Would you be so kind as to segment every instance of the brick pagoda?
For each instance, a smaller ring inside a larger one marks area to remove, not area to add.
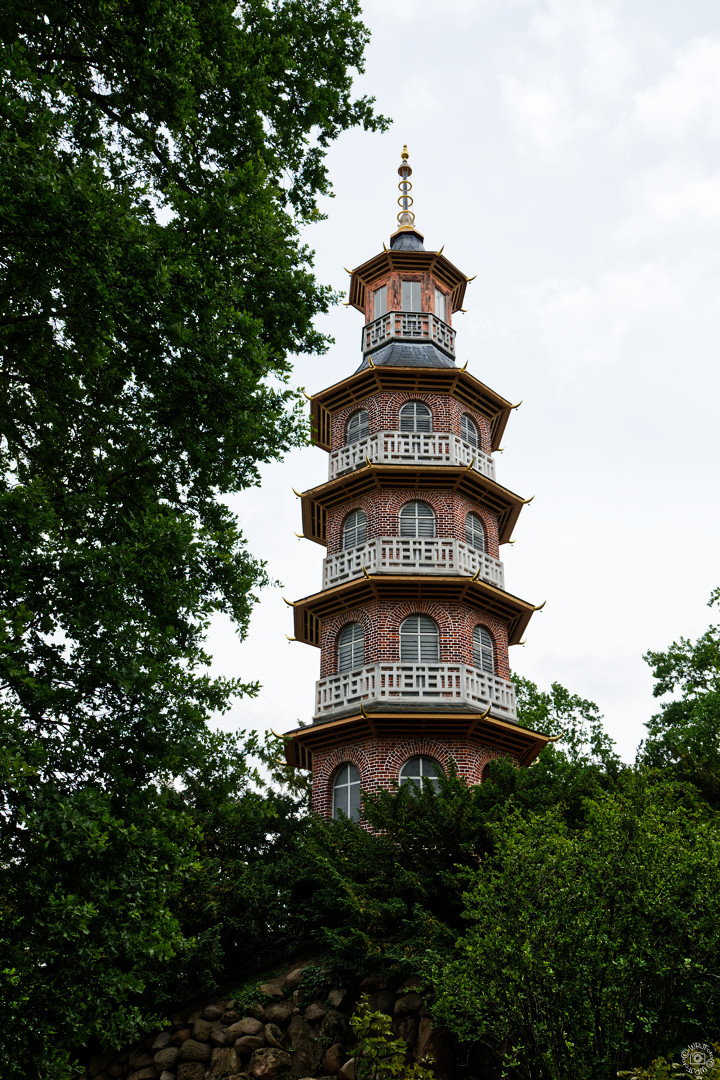
[[[520,641],[535,607],[506,591],[499,547],[510,540],[524,500],[496,482],[494,457],[513,405],[456,364],[453,314],[461,309],[468,279],[441,252],[426,251],[413,213],[407,148],[400,167],[399,227],[383,251],[351,272],[349,303],[363,314],[362,362],[354,374],[310,398],[314,441],[329,453],[328,481],[301,494],[304,536],[327,548],[321,590],[293,604],[296,639],[321,649],[313,723],[285,736],[288,763],[312,770],[313,808],[322,815],[359,816],[361,793],[406,783],[431,784],[454,762],[459,775],[472,785],[480,783],[489,760],[506,755],[522,766],[532,762],[549,739],[518,724],[507,649]]]

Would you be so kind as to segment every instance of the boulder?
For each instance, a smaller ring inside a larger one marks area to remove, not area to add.
[[[209,1062],[211,1057],[211,1048],[208,1043],[204,1043],[191,1038],[184,1041],[180,1049],[180,1060],[194,1062]]]
[[[413,1050],[417,1042],[418,1028],[419,1020],[417,1016],[411,1014],[394,1018],[392,1026],[393,1033],[404,1041],[410,1050]]]
[[[222,1017],[224,1009],[216,1004],[211,1004],[204,1009],[202,1013],[202,1018],[207,1021],[212,1022],[216,1021]]]
[[[177,1080],[204,1080],[205,1067],[202,1063],[196,1062],[186,1062],[179,1065],[177,1073]]]
[[[304,972],[304,968],[301,967],[294,969],[285,976],[284,983],[289,991],[293,991],[297,990],[303,977]]]
[[[338,1073],[343,1063],[344,1057],[343,1046],[339,1043],[334,1043],[325,1053],[322,1062],[322,1068],[325,1073],[334,1074]]]
[[[329,1005],[333,1008],[338,1009],[342,1008],[346,1001],[347,997],[347,990],[337,988],[339,989],[332,989],[329,993],[327,999]]]
[[[160,1074],[159,1080],[175,1080],[175,1073],[167,1070],[165,1070]]]
[[[240,1056],[248,1056],[256,1050],[259,1049],[265,1045],[265,1041],[263,1036],[251,1036],[247,1035],[240,1038],[235,1041],[234,1048]]]
[[[145,1047],[138,1047],[130,1054],[129,1063],[131,1069],[141,1069],[154,1064],[154,1058],[152,1053]]]
[[[355,1059],[353,1058],[345,1062],[339,1071],[338,1076],[339,1080],[354,1080],[355,1072]]]
[[[174,1067],[178,1060],[181,1050],[177,1047],[168,1046],[155,1053],[154,1060],[155,1064],[160,1071],[169,1070]]]
[[[199,1018],[194,1022],[193,1029],[193,1038],[201,1042],[208,1042],[211,1034],[213,1025],[210,1021]]]
[[[394,1008],[394,1016],[401,1016],[419,1012],[423,1005],[423,998],[417,993],[413,992],[409,992],[397,998]]]
[[[159,1051],[169,1046],[171,1042],[172,1033],[167,1030],[160,1033],[153,1042],[151,1049],[154,1051]]]
[[[257,1036],[264,1030],[264,1024],[259,1020],[249,1016],[246,1016],[236,1023],[226,1029],[226,1037],[229,1042],[246,1035]]]
[[[293,1073],[297,1076],[307,1076],[316,1072],[323,1057],[324,1047],[319,1043],[313,1030],[300,1015],[292,1016],[287,1029],[287,1035],[293,1050]]]
[[[132,1071],[128,1076],[127,1080],[154,1080],[157,1075],[157,1071],[154,1065],[148,1066]]]
[[[433,1029],[430,1018],[424,1017],[420,1019],[417,1045],[414,1056],[416,1062],[426,1057],[432,1058],[433,1064],[433,1071],[438,1080],[452,1080],[454,1072],[455,1061],[454,1042],[449,1028],[442,1026]]]
[[[347,1040],[351,1031],[348,1017],[343,1013],[334,1009],[330,1009],[327,1013],[322,1022],[319,1029],[319,1037],[324,1040],[329,1039],[333,1042],[343,1042]]]
[[[378,989],[369,994],[368,1001],[368,1005],[371,1012],[380,1012],[392,1016],[395,1008],[395,994],[388,989]]]
[[[221,1016],[222,1023],[228,1026],[235,1024],[241,1019],[241,1014],[234,1009],[229,1009]]]
[[[279,980],[260,984],[258,988],[260,993],[275,999],[282,999],[284,995],[281,983],[285,980]]]
[[[281,1028],[277,1024],[269,1023],[264,1026],[264,1036],[268,1045],[280,1049],[287,1049],[288,1041]]]
[[[324,1019],[328,1011],[328,1007],[319,1002],[313,1002],[304,1010],[304,1018],[309,1024]]]
[[[254,1080],[274,1080],[274,1078],[290,1072],[292,1065],[290,1054],[283,1050],[272,1047],[266,1047],[255,1051],[251,1058],[248,1071],[250,1076]]]
[[[224,1078],[237,1073],[241,1066],[240,1057],[233,1047],[227,1048],[220,1048],[213,1053],[211,1065],[209,1071],[205,1074],[209,1078]]]
[[[268,1022],[280,1025],[286,1024],[293,1012],[292,1006],[284,1002],[278,1002],[269,1005],[265,1010],[265,1014]]]
[[[179,1046],[191,1036],[191,1029],[187,1027],[176,1030],[171,1037],[171,1044],[174,1045]]]

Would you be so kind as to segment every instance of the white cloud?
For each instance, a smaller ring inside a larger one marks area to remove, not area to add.
[[[692,239],[704,240],[708,230],[720,226],[720,171],[706,173],[696,164],[674,161],[669,161],[631,181],[628,186],[633,211],[617,225],[616,238],[619,246],[629,246],[644,242],[656,240],[666,243],[671,237],[685,245]]]
[[[720,37],[705,36],[696,39],[675,53],[672,67],[654,86],[635,95],[634,106],[629,123],[630,128],[638,128],[653,136],[668,136],[680,140],[698,129],[716,135],[720,132]]]

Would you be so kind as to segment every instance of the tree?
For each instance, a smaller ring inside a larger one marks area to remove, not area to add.
[[[674,774],[692,779],[715,805],[720,805],[720,625],[711,625],[695,643],[683,638],[671,644],[667,651],[648,651],[644,657],[652,669],[655,682],[653,694],[656,698],[671,694],[675,695],[671,700],[662,702],[659,710],[647,724],[648,736],[640,750],[640,760],[657,768],[671,769]],[[720,606],[720,589],[715,589],[707,606],[714,607]]]
[[[248,0],[236,9],[230,0],[161,0],[141,6],[124,0],[51,0],[40,6],[9,0],[0,15],[3,72],[0,83],[0,561],[0,766],[2,782],[0,935],[4,950],[4,1009],[15,1045],[0,1051],[2,1076],[61,1075],[72,1041],[126,1039],[138,1025],[137,997],[157,976],[157,957],[192,953],[192,942],[170,907],[192,873],[194,818],[181,798],[207,758],[217,762],[212,782],[234,771],[241,746],[211,737],[205,720],[253,682],[209,678],[203,644],[209,617],[223,611],[244,634],[256,590],[268,581],[263,566],[245,550],[239,526],[221,496],[258,481],[257,467],[306,437],[286,381],[290,354],[326,347],[311,320],[334,299],[314,278],[299,229],[318,216],[315,200],[330,188],[322,158],[330,141],[350,126],[382,127],[368,99],[353,99],[351,71],[361,69],[366,35],[355,0]],[[107,979],[86,978],[106,961]],[[39,934],[27,936],[33,913]]]
[[[496,849],[473,874],[465,873],[467,930],[458,940],[452,957],[438,956],[432,966],[438,995],[433,1012],[468,1040],[482,1039],[531,1080],[582,1080],[616,1076],[617,1069],[712,1038],[720,1004],[715,958],[720,942],[720,836],[716,814],[689,792],[648,775],[627,773],[613,792],[585,800],[584,822],[568,823],[556,808],[527,813],[511,804],[492,827]]]

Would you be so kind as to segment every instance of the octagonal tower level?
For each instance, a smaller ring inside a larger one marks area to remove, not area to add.
[[[310,398],[314,441],[329,453],[328,481],[301,494],[303,535],[326,548],[320,590],[294,603],[295,638],[321,650],[313,723],[286,737],[287,762],[313,771],[313,807],[321,814],[358,813],[360,793],[405,782],[430,783],[453,762],[467,783],[481,783],[484,768],[492,758],[506,754],[522,765],[531,763],[549,739],[518,725],[507,650],[522,639],[534,607],[507,591],[499,547],[510,539],[524,500],[496,481],[494,456],[513,405],[456,364],[452,315],[461,308],[468,279],[440,252],[426,251],[411,210],[406,149],[401,166],[399,229],[390,237],[390,246],[351,273],[349,303],[364,314],[361,363],[353,375]]]

